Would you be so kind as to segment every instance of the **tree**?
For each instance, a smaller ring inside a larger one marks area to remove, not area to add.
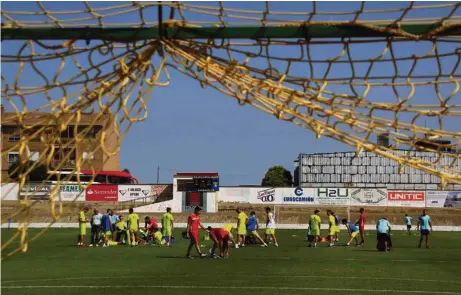
[[[39,162],[29,173],[26,178],[26,182],[40,182],[46,179],[48,171],[47,167]],[[31,161],[27,161],[23,166],[19,160],[14,163],[8,168],[8,172],[10,179],[17,180],[20,174],[25,172],[29,170],[31,166],[32,166],[37,162]]]
[[[131,175],[130,170],[126,168],[122,170],[122,171],[126,172]]]
[[[262,180],[262,186],[279,187],[291,187],[293,184],[293,178],[291,172],[282,166],[274,166],[270,168],[269,168],[264,177]]]

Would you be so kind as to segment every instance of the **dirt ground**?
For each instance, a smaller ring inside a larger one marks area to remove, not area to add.
[[[331,209],[342,218],[347,218],[348,214],[348,208],[344,207],[323,207],[319,208],[315,207],[283,207],[275,206],[277,223],[288,224],[304,224],[308,223],[308,219],[315,209],[321,210],[320,217],[326,221],[326,210]],[[219,213],[203,214],[202,220],[205,222],[236,222],[236,214],[235,210],[240,207],[246,212],[255,211],[261,222],[264,216],[264,205],[254,205],[238,203],[219,203]],[[414,218],[421,214],[422,208],[379,207],[366,207],[367,224],[372,224],[382,217],[387,217],[392,224],[403,224],[405,212]],[[16,222],[27,216],[29,222],[51,222],[51,213],[48,202],[41,201],[28,208],[22,208],[22,212],[11,217],[11,222]],[[118,211],[118,203],[104,203],[90,202],[88,203],[63,203],[63,214],[58,222],[76,222],[79,209],[83,206],[88,206],[91,208],[99,208],[103,214],[108,207]],[[428,212],[432,219],[434,225],[447,226],[461,225],[461,209],[441,208],[429,208]],[[19,212],[20,207],[15,201],[2,201],[1,215],[3,223],[13,213]],[[354,221],[357,220],[359,207],[350,207],[350,219]],[[175,222],[186,222],[188,213],[175,214]],[[162,213],[150,214],[138,211],[137,212],[141,217],[148,215],[160,220]],[[56,206],[56,211],[58,212],[60,206]]]

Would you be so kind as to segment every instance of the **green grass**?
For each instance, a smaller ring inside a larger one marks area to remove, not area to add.
[[[375,236],[371,231],[367,236],[367,245],[363,248],[338,246],[334,248],[327,248],[325,242],[315,249],[307,248],[304,242],[304,231],[278,230],[280,248],[263,248],[252,246],[242,249],[233,249],[229,259],[201,259],[189,260],[184,257],[188,241],[178,240],[174,246],[169,248],[159,248],[148,246],[131,247],[121,246],[105,248],[76,248],[75,243],[77,229],[52,229],[31,245],[27,254],[19,253],[2,261],[2,295],[35,294],[112,294],[166,294],[170,295],[187,293],[193,295],[205,294],[304,294],[392,294],[461,294],[460,270],[461,266],[461,233],[436,232],[432,237],[432,250],[415,248],[419,237],[408,237],[402,232],[393,232],[394,251],[389,253],[379,253],[374,250]],[[3,242],[15,230],[2,230]],[[347,238],[343,230],[341,244]],[[208,251],[209,242],[202,242]]]

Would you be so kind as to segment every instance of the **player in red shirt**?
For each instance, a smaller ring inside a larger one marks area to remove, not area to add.
[[[193,258],[190,254],[192,247],[195,245],[196,250],[200,257],[204,257],[207,255],[202,253],[201,252],[199,242],[199,227],[203,229],[204,230],[206,230],[204,226],[201,224],[200,219],[200,212],[203,210],[198,206],[194,208],[194,213],[189,215],[188,220],[187,228],[186,233],[187,231],[187,237],[189,237],[191,241],[187,251],[186,257],[193,259],[191,258]]]
[[[358,221],[356,223],[357,226],[359,226],[359,231],[361,236],[361,240],[360,245],[363,246],[364,242],[365,230],[366,216],[364,212],[365,211],[364,208],[360,208],[359,213],[360,211],[360,216]]]
[[[154,229],[158,229],[158,225],[155,219],[151,217],[147,216],[145,218],[145,230],[153,233]]]
[[[226,257],[229,257],[230,253],[230,249],[229,244],[230,238],[229,233],[228,231],[221,228],[216,228],[214,229],[209,226],[208,229],[210,236],[214,243],[212,248],[211,248],[209,252],[211,256],[216,257],[214,253],[216,249],[219,245],[220,253],[220,257],[224,257],[224,252],[226,249]]]

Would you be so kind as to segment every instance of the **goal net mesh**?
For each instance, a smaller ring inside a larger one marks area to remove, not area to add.
[[[461,183],[460,143],[461,137],[459,130],[461,110],[460,80],[460,29],[461,13],[458,2],[436,4],[357,2],[335,7],[326,3],[297,3],[295,11],[289,11],[285,3],[202,3],[162,2],[161,14],[157,2],[121,2],[112,6],[107,2],[23,2],[2,4],[2,103],[13,115],[3,119],[20,127],[20,140],[2,152],[2,158],[12,151],[27,152],[33,141],[45,143],[47,148],[32,165],[44,165],[50,170],[60,170],[65,160],[53,161],[57,144],[75,150],[92,130],[91,126],[104,119],[103,127],[94,141],[92,150],[102,150],[107,157],[117,153],[120,143],[131,126],[147,118],[148,100],[155,95],[154,88],[168,86],[171,78],[180,73],[197,81],[203,87],[213,88],[235,99],[241,105],[249,105],[314,132],[319,137],[328,137],[349,145],[359,153],[365,149],[397,162],[402,166],[410,166],[440,177],[442,186],[448,183]],[[15,238],[20,238],[19,246],[13,252],[27,249],[28,238],[26,234],[31,208],[36,202],[27,197],[21,201],[19,210],[2,216],[2,224],[15,215],[21,225]],[[58,195],[59,184],[67,181],[63,177],[51,191],[49,203],[52,223],[58,221],[63,212]],[[155,38],[126,37],[121,31],[107,35],[110,29],[158,28]],[[16,169],[20,190],[26,186],[28,177],[34,167],[21,157]],[[73,138],[63,141],[59,134],[71,125],[75,130]],[[117,132],[117,146],[107,146],[108,129]],[[76,156],[74,173],[92,160]],[[193,29],[203,29],[201,39],[186,35]],[[71,38],[72,32],[62,33],[68,28],[84,32],[79,38]],[[43,37],[43,30],[58,29],[55,36]],[[99,39],[84,30],[99,27]],[[431,152],[432,157],[416,157],[416,151]],[[82,123],[86,114],[93,114],[94,121]],[[384,136],[386,144],[377,144],[377,136]],[[28,38],[21,35],[24,29],[29,29]],[[11,240],[2,244],[2,250],[10,244]],[[257,32],[251,36],[244,30]]]

